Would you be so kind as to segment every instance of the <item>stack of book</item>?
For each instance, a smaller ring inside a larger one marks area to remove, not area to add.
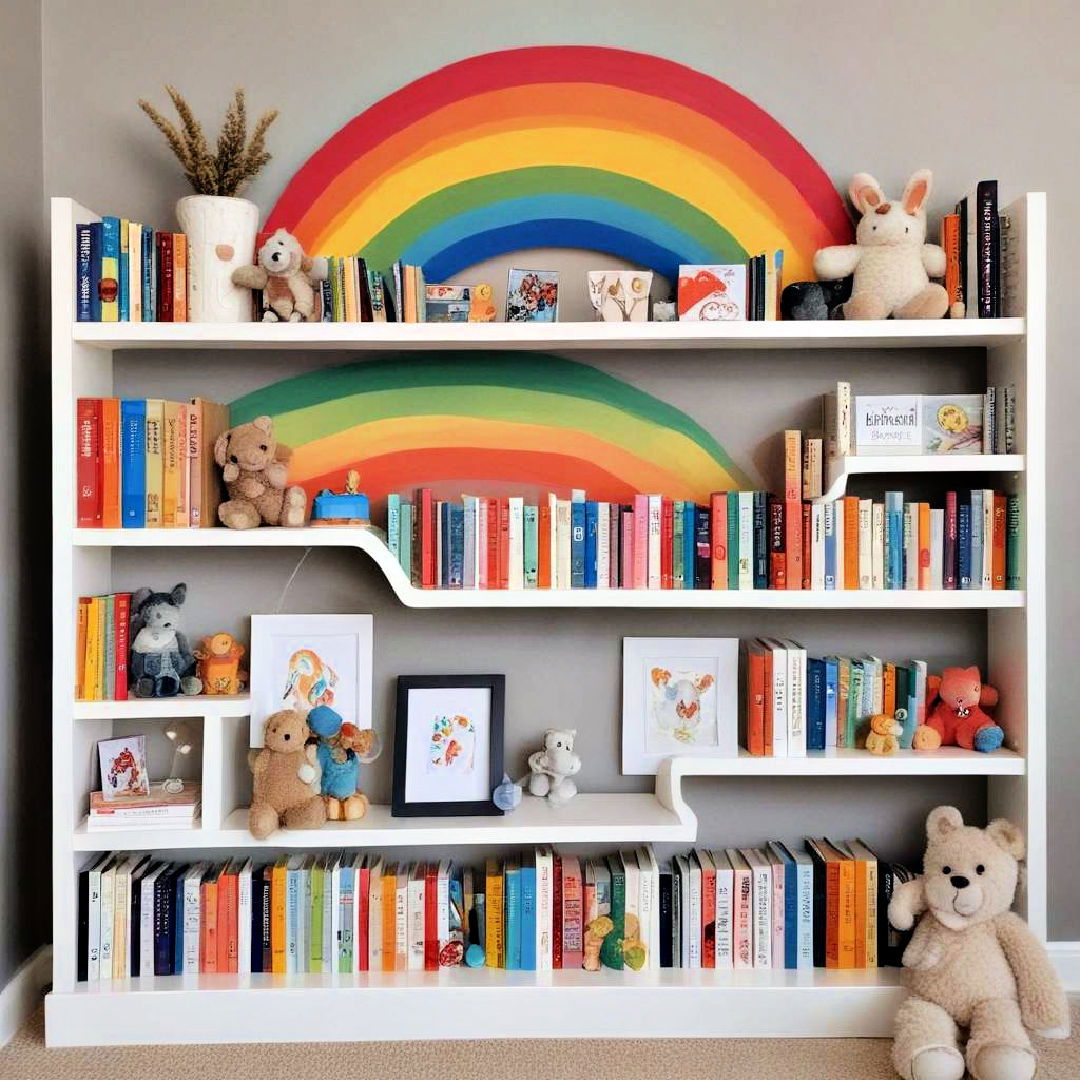
[[[87,827],[89,831],[107,831],[111,829],[136,829],[140,828],[171,829],[190,829],[198,817],[201,804],[201,790],[198,782],[184,781],[183,791],[175,792],[165,791],[164,782],[150,783],[150,794],[141,796],[125,795],[106,799],[101,791],[91,792]]]
[[[380,271],[369,269],[364,259],[358,256],[328,256],[327,260],[328,274],[321,282],[318,295],[320,303],[319,322],[381,322],[394,321],[394,311],[388,300],[386,284]]]
[[[511,970],[615,969],[631,972],[673,968],[866,968],[898,963],[903,940],[889,929],[884,915],[895,883],[911,876],[904,867],[882,862],[865,843],[808,839],[803,846],[772,842],[757,848],[699,849],[660,864],[648,846],[594,859],[559,853],[546,846],[487,862],[477,869],[449,861],[407,863],[356,853],[286,855],[263,867],[246,858],[223,863],[164,862],[149,855],[105,854],[84,868],[79,876],[78,979],[99,982],[139,976],[216,972],[327,973],[427,970],[466,964]]]
[[[1005,315],[1007,298],[1004,251],[1008,248],[1009,224],[1007,217],[999,213],[997,180],[978,181],[976,190],[958,202],[953,213],[944,216],[941,225],[941,244],[946,254],[946,270],[945,285],[951,303],[964,302],[968,318],[996,318]]]
[[[80,322],[185,322],[188,316],[187,237],[182,233],[163,232],[127,219],[106,216],[99,222],[75,225],[76,320]]]
[[[920,660],[893,662],[870,656],[851,658],[832,655],[822,658],[808,657],[806,648],[794,640],[762,638],[746,643],[746,695],[743,730],[743,746],[756,756],[803,757],[810,751],[864,746],[870,718],[875,715],[895,716],[904,728],[899,740],[902,749],[910,749],[915,729],[926,720],[927,662]]]
[[[76,433],[77,526],[81,528],[206,527],[217,525],[217,509],[222,495],[219,470],[213,458],[214,442],[229,426],[229,407],[198,398],[182,403],[153,399],[80,398],[77,404]]]
[[[75,660],[76,675],[75,700],[93,701],[108,700],[128,700],[128,661],[131,593],[120,593],[101,596],[79,597],[77,607]]]

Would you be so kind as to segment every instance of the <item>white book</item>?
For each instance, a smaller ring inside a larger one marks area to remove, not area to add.
[[[476,567],[475,572],[476,586],[478,590],[483,583],[488,588],[492,588],[496,583],[481,574],[481,560],[486,560],[487,554],[484,539],[488,537],[490,525],[487,498],[479,498],[477,508],[477,541],[473,555]],[[490,572],[484,561],[484,575]]]
[[[787,638],[780,643],[786,648],[787,656],[787,757],[805,757],[807,752],[806,719],[806,685],[807,651],[800,644]]]
[[[752,921],[753,967],[765,969],[772,967],[772,938],[773,930],[772,907],[773,892],[770,865],[756,849],[746,848],[740,850],[751,870],[752,890]]]
[[[646,932],[643,925],[641,907],[642,896],[641,891],[641,875],[635,851],[629,850],[618,853],[622,863],[625,879],[625,916],[628,924],[632,917],[636,919],[639,927],[638,937],[644,942]],[[633,971],[628,967],[623,968],[627,971]]]
[[[571,585],[572,552],[571,543],[571,503],[567,500],[556,500],[556,515],[554,519],[552,531],[556,539],[556,559],[553,564],[555,588],[560,589],[569,589]]]
[[[382,880],[384,869],[383,859],[377,858],[369,869],[368,939],[369,971],[376,972],[382,970]]]
[[[674,861],[677,868],[677,880],[680,893],[679,903],[680,921],[679,966],[685,968],[690,966],[690,929],[691,925],[690,904],[691,883],[690,878],[690,866],[689,861],[685,855],[676,855]]]
[[[611,548],[610,525],[610,504],[606,502],[599,502],[597,508],[597,589],[606,589],[610,588],[610,564]]]
[[[821,501],[816,501],[811,504],[811,565],[810,569],[811,589],[820,591],[826,589],[825,578],[825,528],[826,504]]]
[[[98,981],[101,934],[101,888],[102,868],[108,864],[110,856],[102,855],[94,863],[89,871],[88,894],[88,982]]]
[[[479,563],[478,558],[477,531],[479,500],[477,496],[463,494],[463,572],[462,589],[477,589]]]
[[[930,509],[930,589],[943,590],[944,546],[944,509]]]
[[[252,881],[253,863],[249,857],[240,868],[237,877],[237,973],[243,975],[251,974]],[[187,903],[185,894],[185,918],[187,914]]]
[[[797,968],[809,968],[813,966],[813,861],[804,850],[790,845],[783,845],[796,863],[796,876],[798,888],[796,908],[798,919],[797,944]]]
[[[450,909],[449,888],[450,880],[454,872],[454,866],[452,860],[444,859],[438,865],[436,879],[436,933],[439,955],[449,940],[450,926]]]
[[[142,877],[140,884],[140,975],[152,975],[154,971],[154,888],[158,877],[169,868],[167,863],[162,863]]]
[[[872,509],[872,565],[871,570],[872,576],[871,587],[875,590],[883,590],[885,586],[885,528],[884,503],[874,503]]]
[[[659,590],[661,585],[661,536],[662,514],[662,495],[648,495],[648,548],[647,571],[647,588],[651,590]]]
[[[395,951],[394,970],[404,970],[407,966],[408,940],[408,892],[409,868],[407,863],[399,863],[396,879],[395,920]]]
[[[836,570],[834,588],[838,590],[845,590],[845,547],[846,527],[843,503],[838,501],[833,504],[834,521],[833,523],[835,539],[835,558]]]
[[[851,383],[844,381],[838,381],[834,392],[829,392],[823,396],[823,427],[825,435],[824,446],[827,456],[831,458],[846,456],[853,453],[852,427],[852,404]]]
[[[730,863],[733,869],[733,908],[732,927],[733,949],[733,968],[741,970],[753,968],[753,888],[751,870],[742,853],[736,849],[725,849]]]
[[[522,497],[512,497],[508,498],[509,515],[508,538],[508,587],[511,591],[524,589],[524,501]]]
[[[646,967],[652,970],[660,970],[660,915],[659,892],[659,866],[651,847],[645,844],[637,849],[637,855],[641,880],[641,916],[644,942],[646,946]]]
[[[537,945],[536,950],[537,970],[548,971],[553,970],[553,943],[552,938],[553,916],[553,855],[551,847],[541,846],[536,849],[535,856],[537,883],[537,919],[536,923]]]
[[[117,857],[104,868],[101,877],[99,976],[100,982],[111,982],[113,977],[114,902],[116,869],[122,857]],[[153,968],[151,951],[151,973]]]
[[[981,589],[988,590],[993,589],[993,577],[992,573],[993,553],[994,521],[994,489],[984,489],[982,501],[983,505],[983,533]]]
[[[859,590],[869,590],[873,587],[872,583],[873,575],[873,532],[872,525],[873,503],[871,499],[860,499],[858,513],[859,534],[858,539],[859,567]]]
[[[360,941],[360,927],[362,906],[360,892],[360,873],[367,857],[358,853],[353,860],[353,888],[354,900],[351,911],[352,919],[352,972],[357,973],[361,972]]]
[[[199,973],[200,955],[201,913],[200,893],[202,878],[208,866],[204,863],[198,863],[190,868],[184,875],[183,894],[184,898],[183,937],[183,975],[195,975]],[[143,972],[143,928],[140,924],[140,974]],[[142,890],[140,900],[140,923],[145,923],[143,917],[146,892]],[[159,868],[144,876],[141,890],[150,876],[156,879]],[[250,917],[248,927],[248,955],[250,971]]]
[[[689,860],[689,931],[688,968],[699,970],[702,966],[702,938],[703,898],[701,865],[698,859],[692,854]]]
[[[341,936],[341,874],[340,855],[328,859],[326,889],[329,899],[329,916],[327,921],[329,926],[329,947],[324,954],[327,971],[338,973]]]
[[[823,569],[822,573],[823,587],[830,591],[837,589],[837,581],[835,572],[829,573],[826,567],[824,552],[825,545],[831,541],[835,547],[837,508],[835,501],[830,501],[823,504],[823,528],[825,540],[822,555]]]
[[[715,965],[717,969],[730,969],[733,965],[733,947],[732,928],[734,871],[726,854],[722,849],[711,852],[716,871],[715,957]]]
[[[421,862],[413,864],[410,872],[407,890],[407,920],[408,930],[407,953],[407,970],[424,970],[425,936],[425,881],[426,865]]]
[[[753,590],[753,491],[738,491],[738,586],[739,590]],[[735,553],[728,553],[731,558]]]
[[[130,932],[130,919],[131,911],[130,894],[132,874],[139,859],[132,855],[117,867],[113,885],[114,904],[112,953],[113,959],[113,980],[126,979],[130,973],[130,959],[128,939]]]
[[[786,968],[786,905],[785,901],[786,887],[786,862],[771,842],[761,852],[763,858],[769,867],[772,891],[771,908],[772,923],[771,952],[773,966],[779,969]]]
[[[547,493],[546,499],[549,523],[548,533],[549,539],[549,563],[551,568],[549,588],[557,588],[558,551],[557,546],[557,520],[558,512],[557,505],[558,501],[554,493]]]
[[[773,746],[773,757],[788,757],[788,733],[789,729],[788,712],[788,661],[786,648],[779,642],[774,639],[762,639],[772,653]]]

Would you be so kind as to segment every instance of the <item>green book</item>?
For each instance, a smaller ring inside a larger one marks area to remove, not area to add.
[[[533,505],[525,505],[523,513],[523,553],[524,587],[528,589],[536,589],[538,582],[538,507]]]
[[[398,555],[401,566],[407,576],[411,576],[413,518],[413,506],[409,503],[401,503],[399,510],[399,550]]]
[[[310,875],[311,907],[310,924],[311,928],[310,943],[310,962],[309,971],[320,974],[323,969],[323,925],[325,880],[323,866],[320,861],[316,861],[311,868]]]
[[[727,496],[727,550],[728,590],[739,590],[739,491],[728,491]]]
[[[673,507],[673,534],[672,589],[684,589],[684,564],[684,512],[685,503],[681,500],[675,500]]]
[[[1019,591],[1022,587],[1020,543],[1021,514],[1019,495],[1009,495],[1007,499],[1006,516],[1006,589]]]
[[[856,735],[860,716],[863,690],[864,668],[861,661],[851,660],[851,669],[845,730],[845,748],[856,748]]]
[[[620,856],[616,854],[607,857],[607,862],[611,875],[611,905],[610,916],[614,927],[601,944],[600,958],[603,966],[618,970],[623,969],[622,941],[625,928],[625,890],[626,884],[625,873]]]

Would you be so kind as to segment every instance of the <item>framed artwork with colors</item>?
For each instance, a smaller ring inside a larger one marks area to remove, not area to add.
[[[558,318],[558,273],[554,271],[544,271],[509,269],[506,303],[506,322],[556,322]]]
[[[627,775],[655,775],[661,760],[674,756],[737,757],[738,753],[738,638],[627,638],[623,640],[622,772]]]
[[[492,794],[503,775],[503,735],[505,683],[504,675],[463,675],[459,676],[402,676],[398,678],[393,770],[391,815],[397,817],[438,816],[494,816],[503,813],[492,801]]]
[[[250,747],[262,747],[264,720],[281,709],[297,709],[305,714],[318,705],[332,706],[345,721],[363,729],[372,727],[373,616],[365,615],[322,614],[318,615],[255,615],[251,619],[251,692]]]

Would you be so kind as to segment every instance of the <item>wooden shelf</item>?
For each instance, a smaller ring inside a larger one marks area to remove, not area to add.
[[[824,500],[833,500],[845,494],[849,477],[856,475],[952,474],[1022,472],[1025,467],[1024,455],[954,455],[910,455],[848,456],[827,460]]]
[[[227,349],[319,349],[354,350],[469,349],[575,350],[805,348],[892,348],[985,347],[1022,340],[1026,329],[1023,318],[1004,318],[996,320],[763,322],[702,323],[540,323],[440,324],[313,323],[309,324],[73,323],[73,342],[110,350],[198,348]]]

